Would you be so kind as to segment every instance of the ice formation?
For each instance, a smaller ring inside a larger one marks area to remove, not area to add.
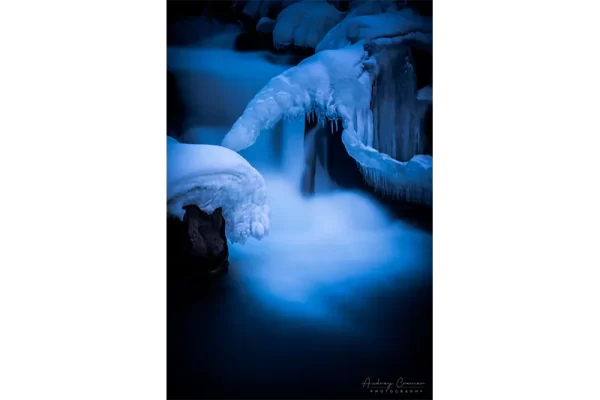
[[[192,204],[211,214],[217,207],[222,207],[226,225],[226,236],[232,242],[244,243],[249,236],[260,239],[268,233],[270,207],[265,182],[261,174],[248,163],[241,155],[221,146],[183,144],[172,138],[167,137],[167,210],[169,214],[182,219],[185,212],[183,206]]]
[[[308,115],[311,119],[313,115],[322,123],[335,123],[339,118],[342,122],[342,140],[348,152],[359,164],[364,174],[371,174],[373,183],[382,178],[388,183],[388,189],[414,184],[427,188],[431,188],[431,157],[425,156],[401,162],[374,148],[373,112],[370,108],[372,84],[377,72],[377,66],[374,58],[365,51],[363,43],[359,43],[337,50],[322,51],[303,61],[297,66],[272,79],[251,101],[242,115],[235,123],[224,139],[222,145],[237,151],[243,150],[254,143],[262,131],[271,129],[281,118],[293,118]],[[395,132],[387,132],[388,136],[395,138]],[[411,98],[416,101],[415,93]]]
[[[305,0],[291,5],[285,9],[278,15],[273,33],[273,43],[275,47],[280,48],[292,46],[315,48],[327,32],[343,18],[344,14],[338,10],[331,4],[325,1]]]
[[[327,1],[301,1],[288,6],[278,15],[273,34],[274,44],[279,47],[291,45],[316,48],[316,54],[270,80],[253,98],[222,141],[223,146],[240,151],[252,146],[263,131],[270,131],[281,119],[316,118],[322,124],[332,124],[332,131],[336,131],[340,120],[343,128],[341,138],[349,155],[356,160],[366,181],[383,193],[431,205],[432,167],[432,156],[426,155],[428,143],[424,134],[424,119],[432,101],[430,86],[418,91],[411,48],[419,44],[431,52],[432,34],[432,17],[423,17],[409,8],[398,9],[395,1],[377,1],[358,1],[351,3],[349,11],[341,12]]]

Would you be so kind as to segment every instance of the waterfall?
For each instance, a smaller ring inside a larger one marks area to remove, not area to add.
[[[304,144],[305,122],[303,115],[302,117],[290,119],[284,119],[282,122],[282,161],[283,173],[293,182],[300,182],[304,168]]]
[[[416,76],[410,48],[403,46],[384,49],[376,55],[379,73],[373,85],[371,107],[372,115],[357,115],[357,132],[363,132],[361,142],[401,162],[408,162],[414,155],[425,154],[427,143],[424,133],[423,124],[426,108],[417,98]],[[366,181],[371,185],[384,194],[406,201],[431,205],[431,190],[414,185],[400,185],[396,182],[391,182],[390,177],[377,170],[362,166],[361,170]]]

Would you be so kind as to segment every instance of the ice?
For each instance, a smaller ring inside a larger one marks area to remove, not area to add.
[[[343,18],[344,14],[336,9],[333,5],[325,1],[305,0],[291,5],[285,9],[278,15],[273,33],[273,43],[276,48],[283,48],[289,46],[294,46],[311,48],[315,48],[328,31],[334,26]]]
[[[252,145],[263,130],[269,130],[283,118],[296,118],[314,112],[320,122],[327,118],[332,119],[337,117],[338,107],[345,104],[357,108],[369,108],[371,79],[367,71],[365,71],[362,64],[368,57],[361,43],[347,48],[322,52],[304,60],[298,65],[271,79],[248,104],[242,115],[233,125],[231,130],[224,139],[222,145],[237,151],[244,149]]]
[[[169,214],[182,219],[185,212],[183,206],[192,204],[207,212],[212,212],[219,207],[223,207],[223,215],[226,221],[226,234],[229,241],[244,243],[249,236],[260,239],[268,233],[270,207],[265,182],[261,174],[254,168],[239,154],[221,146],[205,145],[183,144],[172,138],[167,137],[167,210]]]
[[[297,66],[272,79],[251,101],[242,115],[235,123],[222,142],[223,146],[239,151],[252,146],[262,132],[270,129],[283,118],[294,118],[315,112],[319,122],[341,118],[343,128],[342,140],[350,156],[358,162],[366,179],[384,191],[398,189],[395,193],[405,186],[414,185],[427,189],[431,188],[431,162],[425,164],[411,160],[400,161],[374,148],[372,144],[374,140],[373,115],[371,109],[371,88],[374,77],[365,66],[371,59],[361,43],[341,49],[320,52],[302,62]],[[390,141],[395,140],[396,131],[389,131]],[[416,93],[412,93],[411,99],[416,102]],[[299,147],[296,151],[301,152],[303,147]]]
[[[422,140],[421,124],[416,93],[416,75],[412,62],[410,49],[403,47],[398,47],[393,49],[388,49],[377,54],[377,60],[380,67],[380,72],[373,86],[372,105],[374,116],[375,148],[400,161],[408,161],[414,154],[422,154],[424,150],[424,140]]]

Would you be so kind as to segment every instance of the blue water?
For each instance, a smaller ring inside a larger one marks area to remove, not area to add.
[[[271,233],[261,241],[250,240],[244,245],[230,245],[230,273],[220,279],[198,285],[180,286],[177,291],[169,289],[169,396],[191,398],[370,398],[374,395],[361,385],[366,379],[396,382],[398,378],[426,383],[424,392],[409,398],[428,398],[431,392],[431,234],[418,230],[388,216],[376,202],[358,193],[334,192],[308,199],[301,197],[293,184],[280,177],[267,176],[272,208]],[[402,394],[382,394],[390,398],[408,398]]]

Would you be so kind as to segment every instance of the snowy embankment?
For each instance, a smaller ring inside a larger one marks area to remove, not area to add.
[[[270,207],[264,178],[242,156],[224,147],[208,145],[183,144],[172,138],[167,137],[167,210],[170,215],[183,219],[185,205],[196,205],[203,211],[211,213],[218,207],[222,207],[225,221],[227,238],[232,242],[244,243],[249,236],[260,239],[268,233]]]

